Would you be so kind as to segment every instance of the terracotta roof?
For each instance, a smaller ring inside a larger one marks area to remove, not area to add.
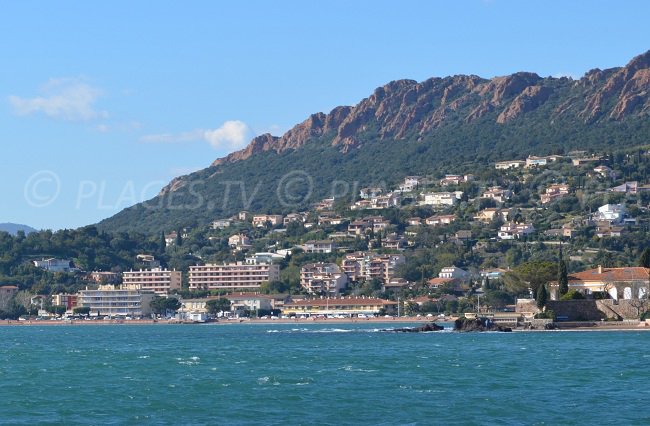
[[[364,306],[373,305],[379,306],[392,305],[396,305],[398,302],[375,298],[349,297],[345,298],[334,298],[312,299],[307,299],[298,301],[294,301],[284,306],[316,306],[339,305],[366,305]]]
[[[578,282],[595,281],[599,282],[626,281],[648,281],[650,269],[641,267],[624,267],[622,268],[601,268],[600,274],[598,268],[591,269],[569,275],[568,278],[569,282]]]
[[[452,278],[433,278],[428,281],[429,285],[436,286],[442,285],[453,281],[456,279]]]

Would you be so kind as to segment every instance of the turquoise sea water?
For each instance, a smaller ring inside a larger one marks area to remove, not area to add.
[[[650,332],[560,332],[459,334],[450,332],[411,334],[377,332],[377,324],[276,324],[258,325],[235,324],[221,326],[205,325],[0,327],[0,424],[226,424],[303,425],[320,424],[424,425],[443,424],[649,424]]]

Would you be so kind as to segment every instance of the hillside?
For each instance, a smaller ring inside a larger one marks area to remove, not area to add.
[[[6,232],[13,235],[16,235],[18,231],[24,231],[26,235],[30,233],[36,231],[36,229],[26,225],[11,223],[0,223],[0,231]]]
[[[370,185],[393,185],[407,175],[420,174],[433,175],[474,170],[498,160],[524,158],[530,154],[562,153],[578,148],[585,150],[610,150],[647,144],[650,140],[650,95],[650,51],[632,59],[625,67],[590,71],[580,79],[541,77],[533,73],[521,72],[506,76],[487,79],[471,75],[429,79],[425,81],[398,80],[376,89],[372,95],[351,107],[337,107],[328,114],[316,113],[278,138],[267,134],[254,138],[246,148],[215,161],[207,169],[175,179],[152,200],[129,208],[99,223],[100,229],[112,231],[137,230],[150,233],[174,229],[180,226],[205,224],[215,218],[229,216],[240,210],[283,213],[307,208],[324,197],[344,197],[356,193],[355,188]]]

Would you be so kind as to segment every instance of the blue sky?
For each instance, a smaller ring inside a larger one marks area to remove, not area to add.
[[[68,1],[51,2],[27,1],[5,3],[0,18],[0,130],[3,163],[0,169],[0,222],[11,221],[49,229],[71,228],[94,223],[136,202],[150,198],[173,177],[206,167],[215,159],[244,146],[253,135],[268,132],[278,135],[317,111],[327,112],[337,105],[352,105],[372,93],[374,88],[396,79],[468,74],[490,77],[529,70],[544,76],[569,75],[578,78],[590,69],[620,66],[650,48],[650,1],[408,1],[392,2],[372,0],[315,2],[293,1],[90,2]]]

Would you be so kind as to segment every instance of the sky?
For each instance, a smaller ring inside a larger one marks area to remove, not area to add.
[[[41,229],[73,228],[92,224],[153,196],[173,178],[209,166],[212,161],[246,145],[253,136],[268,132],[278,136],[315,112],[327,112],[339,105],[354,105],[391,80],[407,78],[417,80],[459,74],[473,74],[488,78],[526,70],[545,76],[581,77],[589,69],[622,66],[635,56],[650,49],[650,1],[504,1],[500,0],[398,1],[367,0],[314,2],[296,1],[174,1],[48,2],[24,0],[4,3],[0,21],[0,150],[0,222],[22,223]]]

